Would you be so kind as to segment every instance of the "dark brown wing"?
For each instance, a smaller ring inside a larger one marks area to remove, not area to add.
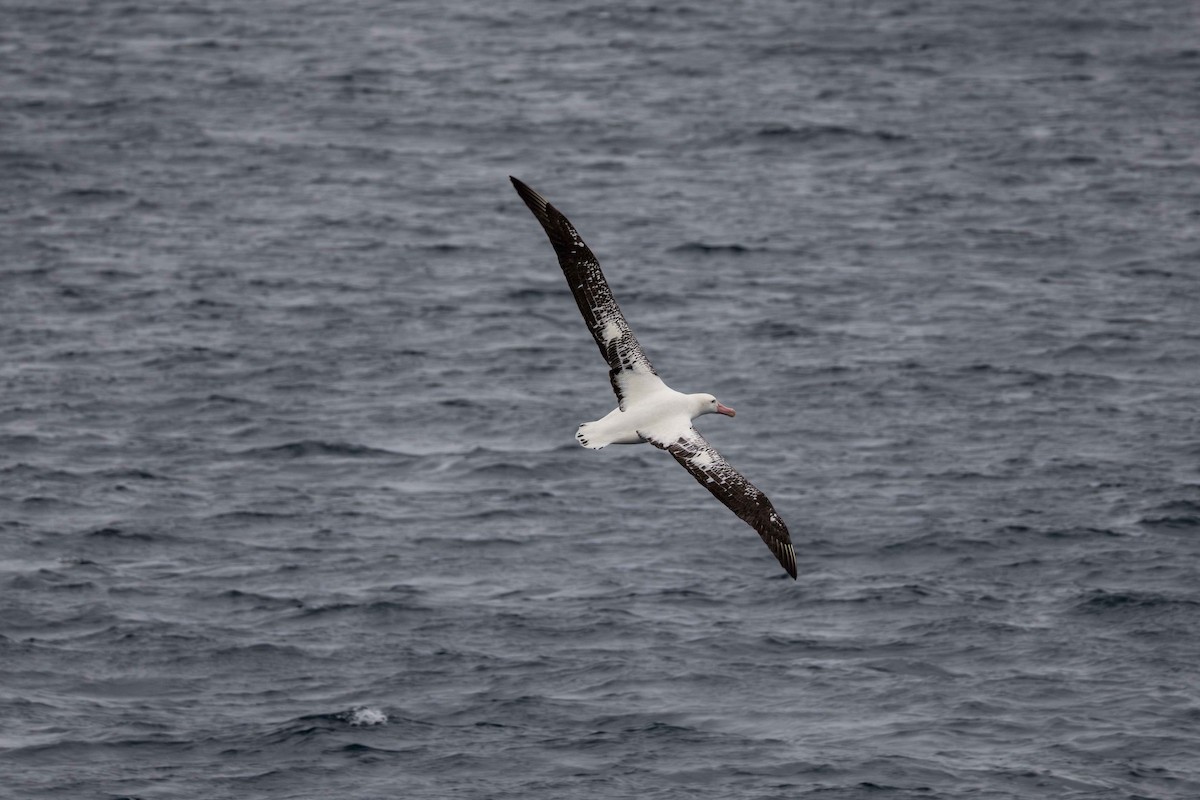
[[[754,528],[783,567],[794,580],[797,576],[795,552],[786,526],[767,497],[734,468],[692,427],[685,434],[672,442],[657,441],[654,437],[646,437],[653,445],[666,450],[706,488],[740,518]]]
[[[642,350],[613,296],[597,260],[567,218],[538,193],[516,178],[510,178],[516,190],[541,224],[556,252],[561,267],[581,313],[601,353],[610,367],[610,381],[623,409],[627,398],[662,385],[656,372]]]

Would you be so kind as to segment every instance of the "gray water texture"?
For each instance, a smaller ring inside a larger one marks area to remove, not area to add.
[[[1192,799],[1200,796],[1200,39],[1192,0],[1066,2],[691,0],[410,2],[0,0],[0,797],[25,799],[624,798]],[[543,234],[506,179],[523,178],[567,213],[593,248],[646,352],[672,387],[713,393],[740,413],[698,421],[706,436],[775,502],[796,541],[800,580],[790,581],[756,536],[663,453],[648,447],[580,449],[573,431],[614,407],[605,372]]]

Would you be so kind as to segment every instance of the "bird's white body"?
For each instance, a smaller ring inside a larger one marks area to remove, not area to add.
[[[732,410],[719,405],[713,396],[708,394],[683,394],[672,389],[656,378],[659,387],[640,393],[627,399],[625,409],[618,407],[601,419],[581,424],[575,436],[582,446],[592,449],[599,449],[611,444],[633,444],[644,443],[651,437],[658,441],[671,442],[686,434],[694,418],[709,413],[728,413]]]

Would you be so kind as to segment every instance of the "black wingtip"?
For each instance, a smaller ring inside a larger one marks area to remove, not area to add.
[[[518,194],[526,204],[540,219],[545,213],[548,203],[541,195],[526,184],[513,176],[508,176]]]
[[[797,568],[794,548],[790,543],[786,543],[777,548],[773,546],[771,548],[781,565],[793,580],[797,580]]]
[[[583,245],[571,224],[558,210],[536,191],[515,177],[510,176],[510,180],[519,195],[541,225],[561,259],[566,256],[574,257],[576,251]]]

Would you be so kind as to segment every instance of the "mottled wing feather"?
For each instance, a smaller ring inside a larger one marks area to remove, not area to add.
[[[661,441],[648,437],[652,444],[666,450],[700,483],[739,517],[755,529],[779,562],[794,580],[797,576],[795,552],[786,526],[775,510],[769,499],[739,472],[692,427],[687,432],[674,441]]]
[[[610,367],[610,382],[623,409],[627,397],[663,385],[630,328],[613,296],[597,260],[567,218],[538,193],[516,178],[511,178],[514,187],[542,226],[555,250],[561,267],[581,313],[601,353]]]

